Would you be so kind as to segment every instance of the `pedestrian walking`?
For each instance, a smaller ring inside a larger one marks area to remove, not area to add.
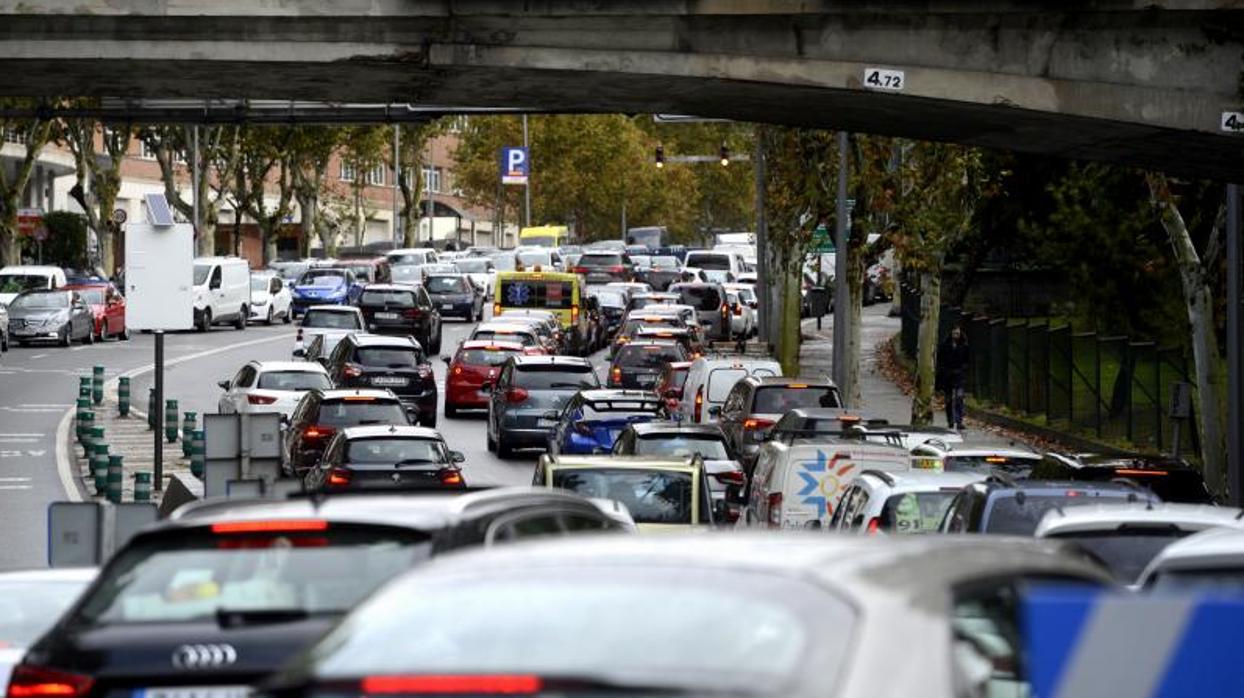
[[[970,349],[961,327],[955,326],[939,348],[936,381],[936,387],[943,392],[948,426],[960,430],[964,430],[964,396],[970,357]]]

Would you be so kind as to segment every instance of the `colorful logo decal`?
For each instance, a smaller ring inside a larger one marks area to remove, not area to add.
[[[848,454],[835,454],[831,459],[824,451],[818,450],[816,459],[801,461],[798,474],[803,481],[803,487],[797,494],[802,498],[801,503],[816,505],[818,518],[823,518],[832,513],[832,501],[837,498],[838,491],[846,476],[854,467]],[[840,466],[840,461],[846,462]]]
[[[529,300],[531,296],[531,288],[526,284],[511,284],[507,290],[507,298],[510,303],[516,305],[525,305]]]

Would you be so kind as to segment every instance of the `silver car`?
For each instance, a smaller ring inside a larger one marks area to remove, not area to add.
[[[23,346],[35,341],[53,342],[66,347],[76,340],[89,344],[94,342],[94,316],[90,308],[76,291],[64,290],[38,290],[25,292],[15,297],[8,307],[8,331],[12,339]]]
[[[96,568],[70,568],[66,569],[43,569],[0,573],[0,686],[7,686],[12,668],[20,662],[27,648],[55,623],[59,617],[97,575]]]
[[[582,390],[600,388],[599,379],[589,361],[583,358],[562,356],[517,356],[508,360],[502,367],[494,384],[485,383],[482,389],[491,391],[487,427],[487,448],[505,458],[518,448],[545,448],[549,434],[556,425],[554,421],[544,418],[549,411],[560,411],[575,394]]]

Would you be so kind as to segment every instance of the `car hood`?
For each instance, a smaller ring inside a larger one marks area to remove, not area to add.
[[[334,279],[327,279],[323,281],[318,280],[310,284],[300,285],[294,285],[294,291],[300,292],[314,292],[337,291],[345,288],[346,284],[343,279],[336,278]]]
[[[8,305],[19,294],[13,293],[0,293],[0,305]]]
[[[69,310],[68,308],[51,310],[43,309],[10,308],[8,309],[10,319],[39,320],[51,319]]]

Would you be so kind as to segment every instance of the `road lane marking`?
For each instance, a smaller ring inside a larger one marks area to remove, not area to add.
[[[43,437],[47,435],[40,433],[0,433],[0,437],[12,437],[16,438],[29,437]]]
[[[74,408],[65,411],[57,427],[55,441],[55,459],[57,471],[67,498],[72,501],[79,502],[84,500],[82,492],[72,470],[76,468],[76,463],[70,463],[70,452],[66,447],[69,440],[69,433],[71,422],[74,416]]]
[[[0,483],[13,483],[30,482],[32,478],[26,477],[0,477]]]
[[[30,357],[32,360],[45,358],[45,357],[49,355],[45,353],[39,353],[41,354],[33,355]]]
[[[40,441],[40,438],[18,437],[0,437],[0,443],[36,443]]]
[[[28,490],[32,489],[32,486],[28,485],[0,485],[0,491],[19,490]]]

